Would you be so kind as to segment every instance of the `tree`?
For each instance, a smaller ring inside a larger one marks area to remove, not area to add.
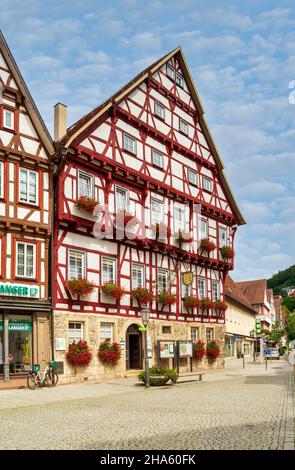
[[[294,312],[295,310],[295,297],[287,297],[283,300],[282,305],[285,306],[289,311],[290,312]]]
[[[265,337],[268,342],[276,344],[280,342],[282,338],[285,334],[285,329],[280,327],[278,320],[273,327],[271,331],[265,330],[263,332]]]
[[[286,309],[285,308],[286,318],[286,332],[288,339],[288,341],[291,341],[295,339],[295,311],[291,312]]]

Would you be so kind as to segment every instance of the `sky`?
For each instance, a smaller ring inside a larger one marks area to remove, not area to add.
[[[295,1],[251,0],[246,1],[176,0],[94,0],[50,0],[0,0],[0,25],[34,99],[50,131],[53,129],[53,105],[60,101],[68,105],[68,121],[70,125],[120,88],[145,67],[177,46],[182,47],[206,112],[206,118],[224,163],[226,174],[247,224],[239,228],[236,235],[234,280],[266,278],[295,263],[295,149],[295,104],[291,104],[289,83],[295,79]]]

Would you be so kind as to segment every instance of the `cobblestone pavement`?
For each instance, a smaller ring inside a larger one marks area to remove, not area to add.
[[[110,380],[106,383],[57,386],[55,389],[27,390],[10,390],[0,391],[0,418],[1,426],[0,449],[160,449],[294,449],[294,378],[290,368],[284,360],[269,364],[267,371],[259,365],[247,365],[245,370],[229,365],[225,371],[207,374],[203,382],[188,383],[147,390],[143,387],[135,384],[134,379]]]

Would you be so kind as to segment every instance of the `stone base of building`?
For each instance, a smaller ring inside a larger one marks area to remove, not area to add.
[[[129,376],[136,376],[143,369],[144,351],[143,334],[137,329],[143,325],[138,317],[125,317],[116,315],[90,314],[81,314],[71,311],[54,311],[54,325],[55,347],[54,356],[58,366],[59,383],[79,383],[100,381]],[[158,364],[164,367],[177,368],[176,359],[158,359],[158,340],[176,341],[181,340],[201,339],[206,341],[206,337],[210,336],[220,344],[221,356],[213,362],[208,362],[206,358],[197,362],[193,361],[193,370],[219,369],[224,367],[224,356],[223,358],[225,328],[223,324],[213,323],[183,322],[151,319],[148,326],[148,347],[153,356],[149,359],[150,366]],[[93,355],[91,363],[86,367],[79,367],[75,369],[66,362],[66,354],[70,340],[70,328],[79,326],[83,339],[87,341]],[[98,360],[97,354],[100,342],[104,339],[103,333],[107,329],[112,332],[111,340],[120,344],[122,349],[121,359],[114,370],[103,367]],[[190,358],[181,358],[179,365],[179,373],[190,372],[191,363]]]

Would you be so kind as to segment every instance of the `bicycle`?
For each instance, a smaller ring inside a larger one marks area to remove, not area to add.
[[[55,387],[58,382],[58,375],[56,371],[55,372],[56,366],[56,361],[51,361],[46,363],[46,366],[44,372],[40,372],[40,364],[35,364],[33,370],[29,371],[27,378],[27,384],[29,389],[33,390],[39,388],[43,386],[50,387]],[[46,362],[44,359],[42,362]]]

